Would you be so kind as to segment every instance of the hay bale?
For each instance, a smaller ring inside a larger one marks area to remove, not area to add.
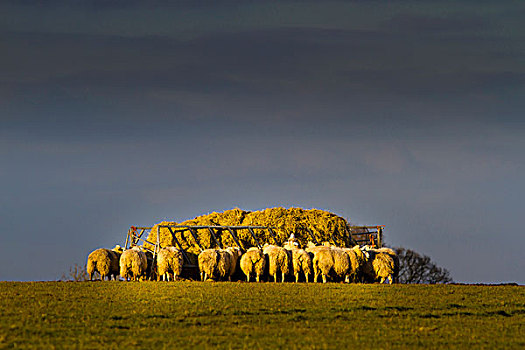
[[[310,230],[318,242],[327,241],[341,247],[349,247],[354,246],[351,237],[346,228],[347,224],[345,219],[327,211],[317,209],[287,208],[278,207],[265,209],[260,211],[246,211],[236,208],[219,213],[215,212],[178,223],[171,221],[164,221],[154,226],[149,233],[147,240],[155,245],[157,238],[157,230],[159,225],[206,225],[229,226],[259,226],[272,227],[277,241],[274,240],[267,230],[255,229],[255,234],[261,244],[267,243],[281,245],[287,240],[292,232],[301,246],[306,247],[308,241],[312,241],[308,229]],[[196,264],[200,250],[193,236],[187,231],[177,230],[175,235],[182,247],[193,256]],[[200,229],[196,233],[199,242],[203,249],[218,248],[208,230]],[[244,249],[257,245],[248,230],[237,230],[236,234]],[[159,234],[161,247],[172,246],[177,246],[171,234],[167,228],[160,228]],[[224,247],[237,245],[227,230],[215,230],[217,238]],[[146,247],[152,248],[151,244],[145,243]]]

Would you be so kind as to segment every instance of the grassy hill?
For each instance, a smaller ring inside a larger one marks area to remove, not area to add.
[[[344,348],[359,346],[367,348],[450,347],[525,348],[525,288],[520,286],[407,285],[305,284],[180,282],[174,283],[140,282],[0,282],[0,348],[79,348],[100,349],[123,348],[127,346],[165,348],[185,347],[262,348],[290,347],[315,348]]]

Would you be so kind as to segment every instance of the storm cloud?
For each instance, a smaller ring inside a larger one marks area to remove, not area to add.
[[[431,256],[458,281],[490,282],[511,281],[525,282],[519,248],[524,242],[519,223],[523,189],[525,134],[522,112],[525,81],[523,36],[525,32],[519,15],[525,8],[513,2],[463,2],[442,7],[433,2],[381,1],[319,2],[179,2],[88,2],[82,3],[24,1],[1,4],[0,79],[0,151],[2,190],[2,220],[6,234],[0,257],[0,279],[56,279],[74,263],[83,263],[90,250],[122,242],[130,225],[151,225],[163,219],[181,220],[205,213],[237,207],[252,210],[278,205],[326,208],[359,224],[385,224],[388,244],[405,246]],[[40,264],[27,261],[12,268],[7,266],[24,250]],[[489,264],[489,254],[506,257]]]

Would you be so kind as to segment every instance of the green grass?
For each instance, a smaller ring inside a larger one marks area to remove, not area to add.
[[[304,284],[180,282],[174,283],[134,282],[0,282],[0,348],[70,348],[108,349],[129,346],[141,348],[209,347],[240,348],[347,348],[357,346],[367,348],[446,347],[525,348],[525,287],[515,286],[410,285]]]

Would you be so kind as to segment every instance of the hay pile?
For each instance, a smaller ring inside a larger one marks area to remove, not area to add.
[[[346,229],[347,223],[345,219],[327,211],[315,209],[289,208],[270,208],[260,211],[246,211],[236,208],[219,213],[215,212],[182,222],[165,221],[155,225],[151,230],[146,241],[156,244],[158,225],[206,225],[229,226],[267,226],[272,227],[277,240],[276,243],[267,230],[254,229],[255,234],[261,244],[268,243],[282,245],[293,232],[301,246],[305,247],[308,241],[312,240],[307,230],[309,229],[319,243],[325,241],[344,247],[352,247],[352,240]],[[201,251],[188,230],[176,232],[176,237],[187,252],[197,255]],[[205,249],[217,247],[208,230],[200,229],[197,233],[197,237],[201,246]],[[248,230],[237,230],[236,234],[244,249],[257,245]],[[223,246],[237,246],[227,230],[222,231],[215,229],[216,236]],[[168,228],[160,228],[160,247],[176,245]],[[150,244],[145,243],[145,247],[153,248]]]

